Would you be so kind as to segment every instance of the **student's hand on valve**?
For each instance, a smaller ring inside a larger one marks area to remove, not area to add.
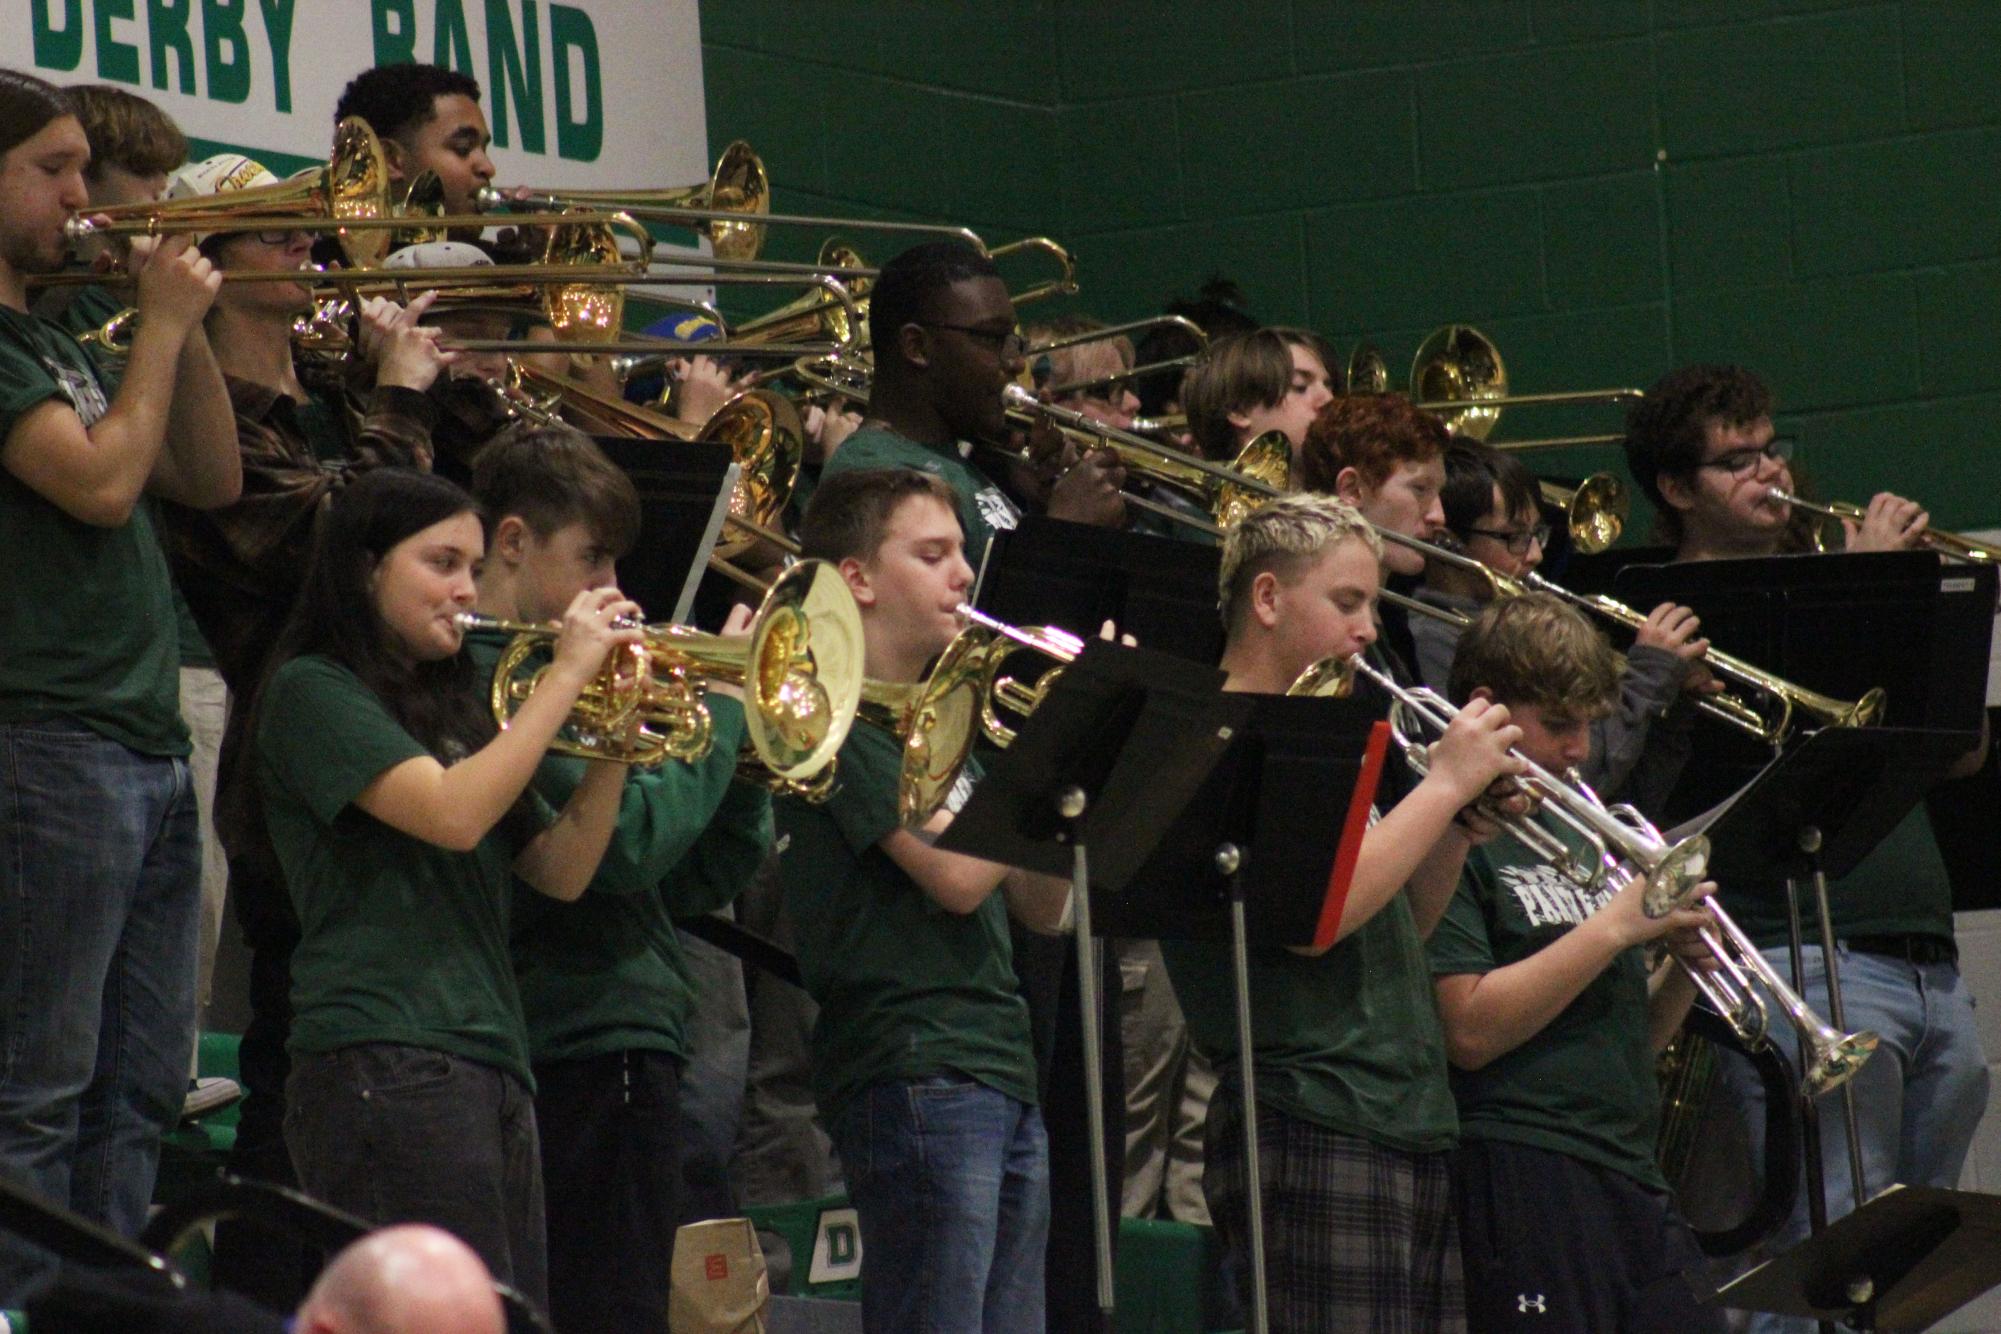
[[[1526,772],[1526,761],[1509,752],[1522,739],[1522,729],[1510,722],[1507,707],[1480,698],[1468,701],[1429,750],[1429,773],[1442,778],[1461,799],[1460,806],[1472,805],[1498,779]]]
[[[567,677],[578,687],[597,674],[614,645],[638,643],[643,635],[638,622],[643,614],[640,607],[615,588],[599,588],[581,591],[564,612],[550,670]]]
[[[1706,881],[1696,887],[1689,905],[1671,911],[1659,918],[1648,917],[1642,905],[1647,887],[1644,879],[1636,879],[1617,893],[1603,911],[1624,946],[1655,943],[1693,967],[1714,966],[1714,961],[1701,941],[1700,931],[1714,927],[1715,923],[1703,902],[1717,890],[1714,882]]]
[[[1860,523],[1842,520],[1847,550],[1852,552],[1905,550],[1918,548],[1929,525],[1929,515],[1917,502],[1883,491],[1872,498]]]

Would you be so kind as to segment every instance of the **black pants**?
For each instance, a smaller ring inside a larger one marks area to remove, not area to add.
[[[561,1331],[666,1330],[671,1256],[678,1226],[710,1216],[684,1184],[679,1121],[680,1060],[665,1051],[623,1051],[596,1057],[537,1065],[536,1108],[542,1143],[549,1245],[550,1314]]]
[[[1469,1139],[1453,1154],[1453,1191],[1458,1211],[1470,1330],[1592,1334],[1613,1329],[1631,1334],[1720,1334],[1725,1325],[1718,1309],[1701,1305],[1687,1275],[1701,1260],[1694,1238],[1665,1193],[1653,1191],[1625,1175],[1567,1155],[1513,1143]]]
[[[228,1171],[247,1179],[294,1187],[299,1184],[284,1139],[285,1085],[291,1069],[286,1047],[291,1025],[290,962],[299,938],[299,927],[273,859],[269,854],[230,857],[230,908],[249,948],[249,1020],[239,1046],[239,1081],[244,1090],[236,1136],[228,1160]],[[290,1311],[298,1307],[327,1256],[289,1232],[250,1218],[222,1220],[216,1225],[213,1270],[218,1286],[253,1297],[271,1309]]]
[[[302,1184],[312,1194],[375,1223],[424,1222],[450,1230],[481,1256],[496,1279],[513,1285],[539,1306],[547,1305],[547,1277],[541,1169],[533,1102],[521,1079],[496,1067],[445,1052],[391,1043],[363,1043],[324,1053],[299,1054],[289,1079],[285,1136]]]

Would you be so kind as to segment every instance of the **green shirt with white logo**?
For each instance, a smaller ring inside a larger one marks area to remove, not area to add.
[[[958,448],[924,446],[880,425],[870,424],[858,429],[841,443],[823,469],[822,480],[844,472],[864,469],[909,468],[930,472],[944,479],[957,494],[957,510],[963,531],[966,560],[978,571],[994,532],[1016,528],[1021,511],[996,483],[972,465]]]
[[[1654,1156],[1659,1097],[1648,1033],[1648,973],[1643,946],[1622,951],[1556,1018],[1529,1039],[1476,1070],[1451,1069],[1463,1137],[1525,1144],[1600,1165],[1661,1191],[1667,1189]],[[1428,945],[1434,975],[1484,974],[1530,958],[1610,902],[1611,892],[1579,888],[1505,835],[1470,852],[1457,890]],[[1559,832],[1546,818],[1542,827]]]

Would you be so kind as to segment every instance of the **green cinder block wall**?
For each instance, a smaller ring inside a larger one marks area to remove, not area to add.
[[[972,226],[991,242],[1046,232],[1076,252],[1083,292],[1069,307],[1113,320],[1139,317],[1219,271],[1238,280],[1261,316],[1380,346],[1400,381],[1423,332],[1448,320],[1474,323],[1497,340],[1518,391],[1647,384],[1672,364],[1739,359],[1766,372],[1822,494],[1860,499],[1887,487],[1921,498],[1945,526],[2001,524],[1996,424],[2001,418],[2001,2],[1829,3],[1825,0],[1065,0],[700,0],[711,148],[742,136],[765,154],[779,210],[948,220]],[[1514,411],[1494,438],[1616,429],[1615,408]],[[1573,474],[1616,463],[1615,449],[1535,456],[1539,471]],[[771,253],[803,258],[819,237],[787,235]],[[857,237],[872,258],[897,248],[885,237]]]

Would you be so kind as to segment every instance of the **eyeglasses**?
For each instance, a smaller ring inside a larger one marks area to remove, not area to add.
[[[1469,528],[1465,530],[1467,536],[1485,537],[1503,545],[1511,555],[1522,556],[1527,554],[1532,544],[1546,547],[1552,530],[1551,524],[1539,523],[1529,530],[1515,532],[1477,528]]]
[[[1003,360],[1015,360],[1025,357],[1029,345],[1025,336],[1017,331],[1000,331],[979,327],[923,321],[915,321],[920,327],[959,332],[986,344]]]
[[[1795,452],[1796,440],[1789,437],[1775,437],[1764,446],[1733,450],[1695,465],[1699,469],[1716,469],[1734,476],[1741,476],[1753,470],[1764,460],[1788,462]]]
[[[274,247],[288,246],[295,237],[310,236],[311,234],[300,229],[250,232],[245,234],[261,244]]]

